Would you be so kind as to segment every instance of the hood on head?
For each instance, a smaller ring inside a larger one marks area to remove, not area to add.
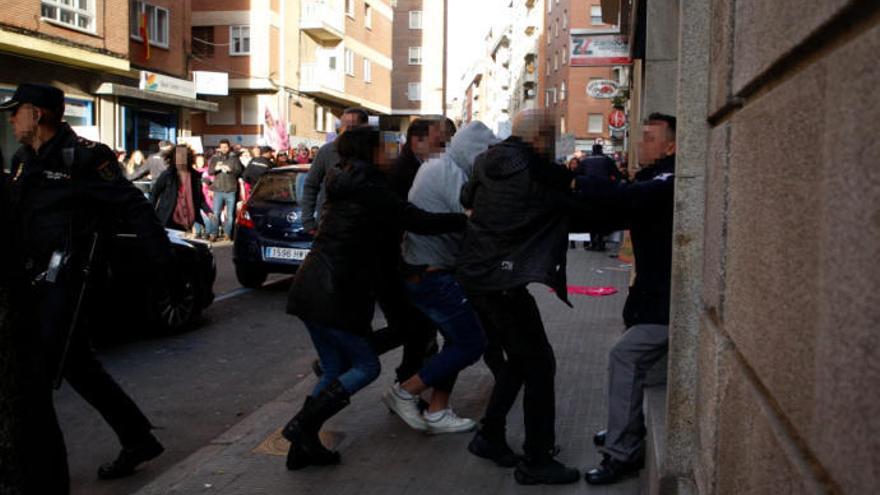
[[[486,125],[479,121],[473,121],[461,128],[455,135],[451,141],[447,146],[447,152],[451,159],[469,175],[472,171],[474,162],[477,156],[483,152],[490,146],[500,141]]]

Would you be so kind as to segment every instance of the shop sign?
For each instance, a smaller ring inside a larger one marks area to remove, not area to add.
[[[614,109],[608,116],[608,122],[610,130],[623,130],[626,126],[626,115],[622,110],[618,109]]]
[[[628,37],[624,35],[586,35],[578,34],[571,36],[571,50],[569,62],[571,66],[597,66],[631,64],[628,43]]]
[[[595,80],[588,83],[587,90],[588,95],[597,99],[611,99],[618,95],[617,94],[619,89],[618,83],[612,80]]]
[[[228,85],[229,75],[225,72],[199,71],[193,71],[193,81],[195,85],[195,90],[197,94],[216,95],[228,95]]]
[[[168,94],[186,98],[196,98],[195,84],[191,81],[175,78],[147,71],[141,71],[140,85],[140,89],[147,92],[154,92]]]

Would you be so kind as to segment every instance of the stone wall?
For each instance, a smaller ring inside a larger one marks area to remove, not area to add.
[[[680,140],[690,130],[707,131],[701,287],[693,312],[676,315],[671,331],[671,343],[694,318],[700,327],[694,343],[692,379],[680,382],[695,389],[692,409],[679,411],[691,422],[692,442],[677,452],[686,452],[698,493],[838,493],[857,494],[874,493],[880,484],[880,266],[880,144],[880,64],[880,3],[866,0],[714,0],[710,2],[708,89],[706,117],[680,127]],[[680,299],[672,303],[687,306],[689,301]]]

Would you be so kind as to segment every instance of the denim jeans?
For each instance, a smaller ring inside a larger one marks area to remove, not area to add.
[[[414,305],[436,324],[444,338],[444,348],[429,360],[419,372],[419,376],[425,384],[432,387],[438,384],[445,384],[449,389],[459,371],[476,362],[484,352],[486,345],[486,338],[477,316],[463,290],[450,272],[425,272],[417,283],[407,281],[406,286]]]
[[[223,223],[223,231],[228,237],[232,236],[233,223],[235,212],[236,192],[215,192],[213,198],[213,210],[215,221],[212,225],[212,233],[218,234],[221,215],[225,203],[227,212],[225,220]]]
[[[321,325],[311,321],[303,320],[308,330],[320,360],[324,373],[310,395],[315,397],[337,378],[347,392],[352,395],[373,381],[379,376],[381,369],[378,357],[366,339],[349,332]]]

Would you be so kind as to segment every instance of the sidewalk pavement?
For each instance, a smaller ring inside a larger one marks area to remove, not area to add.
[[[581,481],[572,485],[531,487],[517,485],[511,469],[498,468],[488,460],[477,458],[465,449],[473,434],[428,436],[410,429],[379,400],[393,381],[393,370],[399,361],[399,350],[382,357],[383,375],[353,398],[352,403],[324,426],[323,441],[341,452],[342,465],[310,468],[295,472],[287,471],[284,464],[288,443],[280,435],[280,429],[298,409],[316,380],[308,379],[291,388],[138,491],[137,495],[186,494],[254,495],[292,493],[373,494],[481,494],[533,493],[637,495],[641,491],[638,477],[607,487],[592,487]],[[562,448],[558,460],[582,470],[595,465],[600,458],[591,442],[593,432],[604,427],[606,411],[606,371],[608,351],[623,329],[621,314],[629,278],[629,266],[604,253],[586,252],[579,248],[569,250],[569,285],[612,286],[620,291],[613,296],[594,297],[571,294],[573,309],[564,305],[544,285],[529,286],[540,307],[545,326],[556,353],[557,444]],[[461,373],[451,400],[458,415],[478,419],[485,407],[494,380],[482,361]],[[519,453],[523,440],[521,395],[508,420],[508,442]]]

